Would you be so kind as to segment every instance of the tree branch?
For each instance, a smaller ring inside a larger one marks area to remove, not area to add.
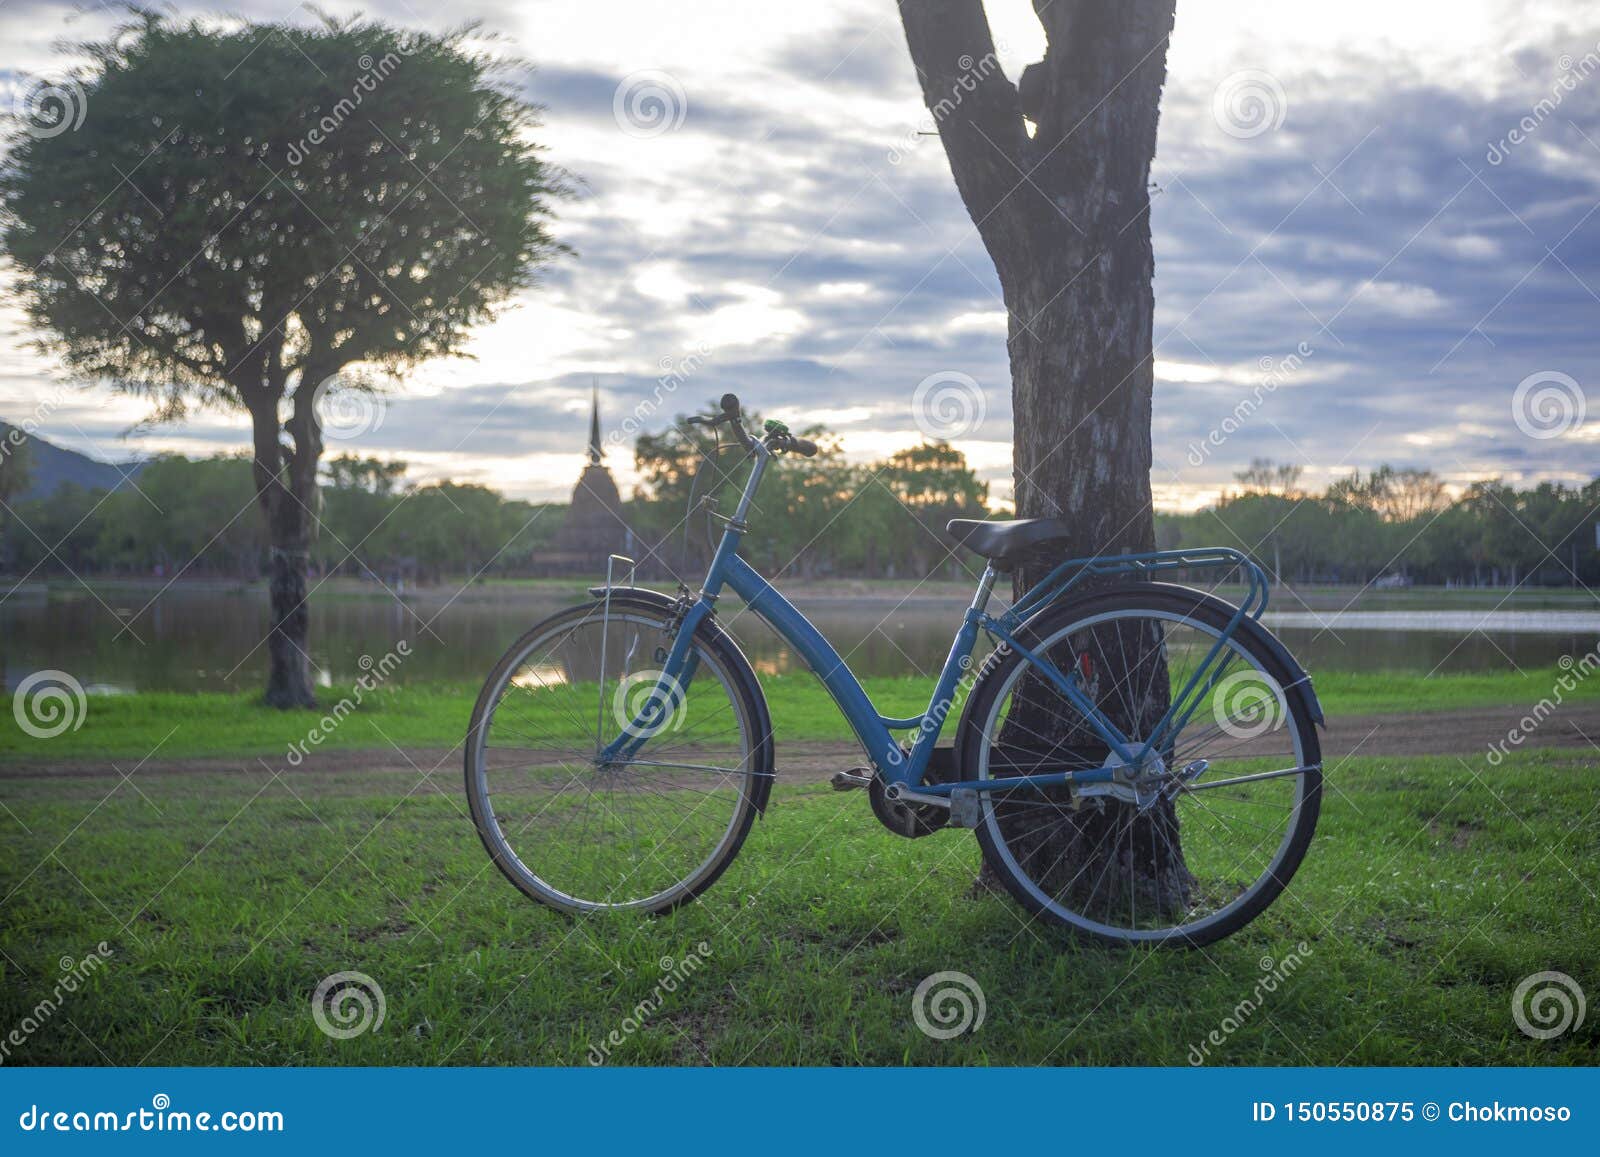
[[[1006,235],[1025,226],[1029,201],[1039,194],[1028,195],[1023,175],[1028,169],[1031,149],[1016,90],[1001,68],[982,0],[898,0],[899,12],[924,99],[940,135],[960,194],[992,255],[1005,250]]]

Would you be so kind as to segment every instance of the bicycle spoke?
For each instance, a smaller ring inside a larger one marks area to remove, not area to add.
[[[1226,691],[1260,686],[1262,695],[1280,695],[1279,685],[1237,637],[1212,653],[1229,622],[1205,623],[1188,614],[1131,607],[1060,623],[1036,646],[1064,671],[1078,670],[1091,703],[1127,734],[1135,753],[1164,713],[1183,707],[1173,699],[1199,672],[1187,725],[1166,736],[1156,754],[1172,761],[1121,770],[1109,785],[1013,790],[986,801],[979,830],[995,866],[1048,918],[1113,939],[1161,938],[1178,934],[1206,936],[1266,888],[1278,888],[1287,874],[1277,867],[1301,818],[1308,777],[1319,772],[1301,757],[1301,729],[1293,719],[1257,714],[1251,702],[1225,703]],[[980,778],[1099,767],[1098,743],[1086,751],[1073,747],[1094,729],[1060,693],[1045,695],[1041,713],[1027,662],[1018,658],[988,710]],[[1175,775],[1204,758],[1204,776],[1190,790],[1172,791]]]
[[[479,827],[502,869],[523,889],[555,905],[583,911],[625,907],[660,909],[682,900],[722,867],[749,827],[757,786],[770,782],[770,768],[757,767],[753,714],[740,685],[716,650],[696,644],[694,677],[681,681],[666,709],[650,715],[652,665],[672,648],[665,618],[635,609],[615,609],[609,621],[603,613],[565,613],[555,616],[503,664],[482,722],[474,729],[468,767],[472,798],[494,821]],[[596,760],[609,735],[621,741],[616,761]],[[592,712],[598,695],[602,708],[602,738],[597,742]],[[650,734],[632,735],[643,719]],[[603,664],[600,634],[607,633]]]

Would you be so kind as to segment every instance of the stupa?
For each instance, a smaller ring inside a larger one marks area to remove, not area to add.
[[[578,573],[604,574],[607,557],[613,553],[626,554],[632,537],[624,520],[620,492],[604,462],[596,385],[593,390],[587,463],[575,486],[566,521],[556,535],[553,552],[545,560],[555,569]]]

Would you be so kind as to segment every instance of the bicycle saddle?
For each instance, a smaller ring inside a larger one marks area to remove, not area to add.
[[[961,544],[991,561],[1004,563],[1013,561],[1032,548],[1071,536],[1071,525],[1067,520],[1055,518],[994,521],[958,519],[947,523],[946,531]]]

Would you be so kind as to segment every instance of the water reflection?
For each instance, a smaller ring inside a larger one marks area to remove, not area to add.
[[[0,662],[8,688],[38,668],[64,669],[98,693],[119,690],[254,690],[265,677],[267,606],[262,592],[174,590],[153,598],[150,592],[22,599],[0,602]],[[1593,612],[1369,611],[1339,616],[1277,612],[1269,622],[1309,670],[1472,671],[1551,666],[1561,657],[1593,650],[1600,636],[1600,616]],[[446,602],[446,595],[402,602],[338,592],[320,594],[311,604],[313,656],[321,686],[345,686],[361,676],[360,658],[390,652],[400,638],[410,640],[411,653],[391,681],[480,683],[500,654],[536,620],[576,600],[561,593],[490,590]],[[873,595],[860,598],[796,599],[859,674],[934,673],[944,659],[963,604],[955,600],[916,601],[897,608],[894,600]],[[764,624],[736,604],[724,604],[719,616],[762,673],[803,671],[803,665]]]

